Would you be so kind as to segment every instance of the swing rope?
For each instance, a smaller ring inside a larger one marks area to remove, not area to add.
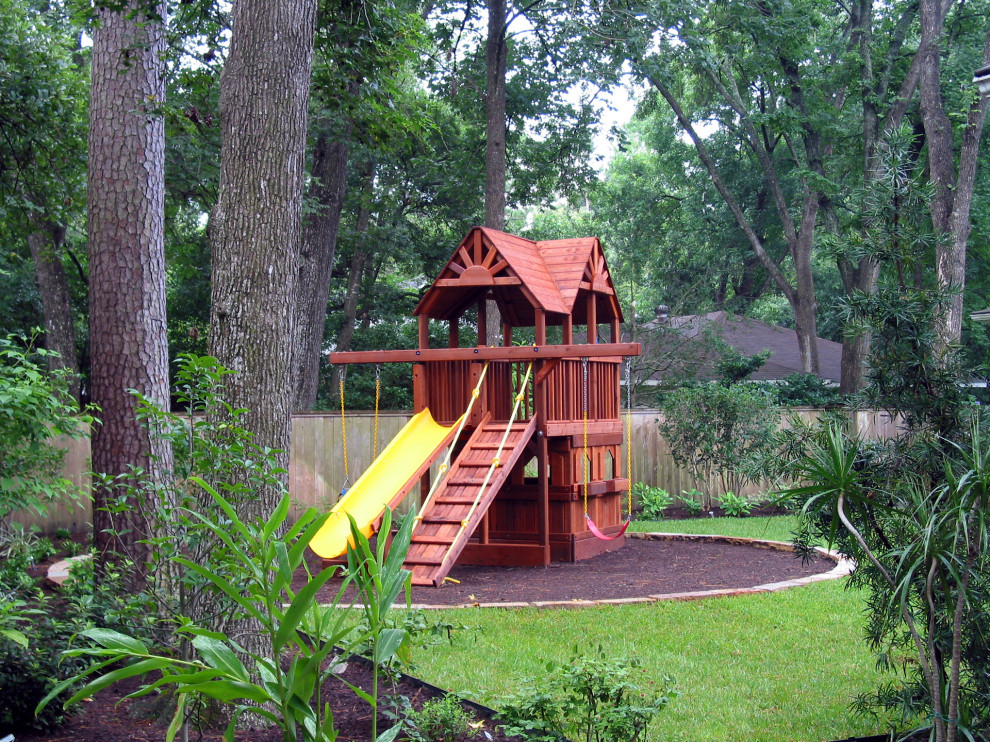
[[[583,374],[583,478],[584,500],[584,516],[588,527],[594,536],[602,540],[613,540],[623,535],[631,522],[631,513],[618,532],[610,536],[601,531],[594,522],[589,513],[588,496],[590,473],[590,462],[588,454],[588,419],[589,415],[588,404],[588,358],[582,358]]]
[[[631,356],[626,361],[627,406],[626,462],[626,476],[629,481],[629,486],[627,490],[627,520],[631,521],[633,517],[632,471],[632,389]]]
[[[345,494],[348,488],[349,483],[349,466],[347,436],[345,409],[345,392],[344,367],[340,366],[338,369],[338,381],[340,408],[341,416],[340,416],[342,436],[343,452],[343,461],[345,477],[341,492],[341,495]]]
[[[379,409],[381,389],[381,368],[380,364],[376,364],[375,369],[375,398],[374,415],[373,438],[373,452],[372,461],[376,460],[378,455],[379,431]]]

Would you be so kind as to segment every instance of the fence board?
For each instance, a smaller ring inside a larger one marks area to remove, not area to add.
[[[295,515],[308,507],[324,510],[335,503],[345,483],[343,438],[339,413],[312,413],[293,416],[289,472],[289,488]],[[689,473],[675,464],[668,445],[659,432],[657,425],[659,411],[650,409],[633,410],[632,480],[658,486],[675,495],[692,488],[720,494],[719,485],[695,481]],[[13,520],[29,526],[36,525],[48,533],[63,527],[75,532],[90,528],[92,512],[89,496],[89,440],[83,439],[58,443],[67,450],[64,472],[85,494],[79,507],[61,506],[54,507],[47,519],[25,513],[15,513]],[[347,459],[351,485],[371,463],[375,418],[371,412],[353,412],[346,415]],[[855,425],[860,434],[873,438],[889,437],[896,432],[897,426],[887,413],[880,411],[860,411],[855,413]],[[409,419],[410,414],[403,412],[384,412],[379,415],[378,452],[382,450]],[[821,416],[820,409],[798,408],[792,411],[808,422]],[[398,510],[405,512],[413,506],[415,491]],[[747,487],[742,494],[753,495],[760,491],[759,485]],[[620,455],[624,472],[626,459],[625,444]]]

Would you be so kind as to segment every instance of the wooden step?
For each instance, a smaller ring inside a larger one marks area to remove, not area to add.
[[[425,535],[414,535],[411,543],[411,547],[417,544],[426,546],[433,545],[448,545],[452,543],[452,537],[435,536]]]
[[[433,567],[441,565],[443,561],[443,554],[435,557],[428,557],[416,555],[408,555],[405,564],[415,567],[416,566],[431,566]]]
[[[424,524],[430,523],[437,524],[460,524],[464,517],[452,516],[438,516],[426,514],[422,520]],[[467,509],[465,509],[464,515],[467,515]]]

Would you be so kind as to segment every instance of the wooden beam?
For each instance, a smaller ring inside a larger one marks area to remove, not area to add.
[[[546,312],[542,309],[535,309],[535,345],[546,345]]]
[[[429,333],[429,318],[426,314],[418,316],[418,344],[420,349],[428,349],[430,340]]]
[[[449,347],[454,348],[459,347],[459,325],[457,317],[449,320]]]
[[[477,307],[478,325],[477,329],[478,335],[478,344],[481,346],[487,346],[487,314],[486,301],[483,296],[478,302]]]
[[[597,303],[595,295],[590,292],[587,296],[587,343],[594,344],[597,342]]]
[[[438,279],[433,283],[433,287],[457,287],[496,286],[507,286],[522,285],[522,280],[517,277],[494,277],[489,280],[472,280],[465,271],[464,276],[454,279]]]
[[[493,360],[516,361],[529,359],[586,358],[601,361],[621,362],[622,357],[639,355],[641,351],[639,343],[605,343],[596,345],[584,344],[498,347],[448,348],[405,350],[355,351],[329,354],[329,363],[336,364],[410,362],[474,360]]]
[[[573,343],[573,316],[569,314],[565,316],[562,326],[562,345],[569,345]]]

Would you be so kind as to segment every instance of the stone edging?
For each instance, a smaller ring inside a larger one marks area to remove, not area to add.
[[[91,559],[91,555],[85,554],[67,558],[49,566],[47,573],[47,579],[59,586],[60,586],[68,579],[70,569],[74,563],[84,560]]]
[[[851,573],[854,566],[852,561],[842,558],[839,554],[820,547],[815,547],[819,553],[835,562],[836,566],[831,571],[799,578],[745,588],[733,588],[688,592],[656,594],[639,597],[592,600],[546,601],[489,603],[473,602],[449,605],[413,604],[412,609],[431,610],[473,608],[574,608],[608,605],[618,605],[648,603],[666,600],[678,600],[683,601],[774,592],[826,580],[838,579]],[[795,552],[794,545],[784,542],[747,538],[711,535],[655,533],[638,533],[626,533],[627,537],[658,541],[708,541],[749,546],[779,551]]]

